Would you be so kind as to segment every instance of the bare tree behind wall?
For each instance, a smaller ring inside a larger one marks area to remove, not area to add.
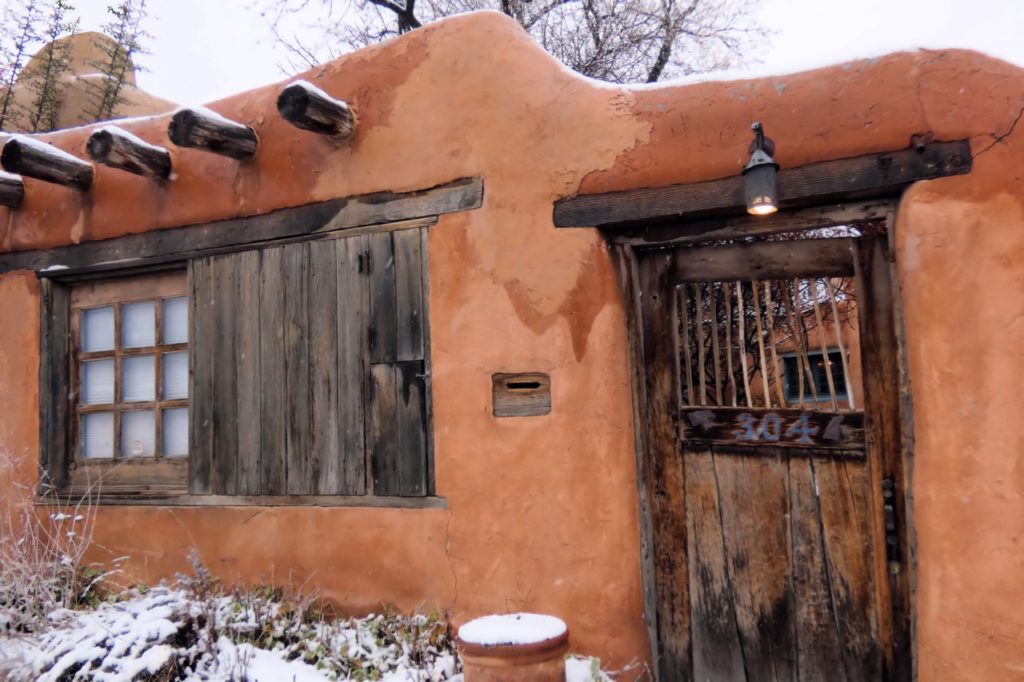
[[[12,0],[4,5],[2,20],[4,29],[0,36],[0,92],[0,130],[7,130],[17,125],[26,113],[14,99],[14,86],[22,69],[40,40],[43,28],[44,16],[44,0]]]
[[[598,79],[620,83],[649,82],[740,65],[766,32],[756,24],[755,13],[760,0],[256,0],[278,37],[296,59],[292,67],[308,67],[337,56],[330,46],[340,44],[344,49],[361,47],[417,28],[426,23],[454,14],[483,9],[499,10],[517,21],[550,53],[577,72]],[[299,26],[303,17],[316,19]]]
[[[52,0],[42,36],[45,45],[39,55],[38,65],[25,75],[29,87],[32,91],[33,97],[29,111],[27,129],[31,132],[42,132],[56,129],[65,86],[63,77],[69,67],[69,59],[72,45],[69,41],[57,42],[61,37],[76,34],[79,22],[78,18],[71,16],[75,8],[66,0]]]
[[[108,5],[107,11],[111,18],[103,27],[103,32],[114,40],[109,43],[98,43],[102,58],[93,63],[103,78],[89,84],[89,105],[82,122],[107,120],[115,116],[117,108],[124,100],[123,89],[128,79],[136,71],[135,58],[144,52],[143,43],[148,36],[142,26],[147,14],[146,0],[123,0],[117,4]]]

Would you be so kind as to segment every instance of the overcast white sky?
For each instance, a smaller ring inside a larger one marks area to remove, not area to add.
[[[962,47],[975,49],[1024,66],[1024,0],[761,0],[760,21],[774,33],[758,64],[749,70],[756,75],[784,74],[859,57],[875,56],[900,49]],[[280,66],[287,61],[282,49],[276,47],[264,20],[253,7],[254,0],[148,0],[150,16],[146,26],[153,35],[148,44],[151,53],[139,60],[148,70],[138,76],[139,85],[152,93],[182,104],[200,104],[285,78]],[[81,30],[97,30],[105,20],[106,0],[79,0],[75,3],[82,18]]]

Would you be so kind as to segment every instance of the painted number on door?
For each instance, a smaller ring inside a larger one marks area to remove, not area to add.
[[[787,440],[791,440],[801,444],[812,444],[812,439],[820,430],[818,426],[811,424],[808,415],[804,414],[787,423],[781,416],[772,412],[762,415],[754,415],[750,413],[740,413],[737,417],[738,428],[733,433],[734,438],[739,441],[752,443],[763,442],[775,443],[779,442],[784,434]]]

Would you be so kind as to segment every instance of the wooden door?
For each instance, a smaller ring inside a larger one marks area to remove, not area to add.
[[[886,249],[882,238],[845,238],[743,243],[648,252],[640,257],[640,307],[646,383],[646,453],[644,471],[651,507],[660,679],[665,680],[909,680],[909,631],[905,561],[906,535],[898,510],[902,504],[894,321]]]

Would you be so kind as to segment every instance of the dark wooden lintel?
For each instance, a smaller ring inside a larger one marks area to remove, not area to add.
[[[849,238],[826,239],[804,239],[785,242],[785,248],[779,248],[781,242],[762,242],[736,243],[717,246],[680,249],[673,252],[674,269],[671,276],[674,283],[782,279],[796,277],[848,277],[854,275],[853,240]]]
[[[967,173],[971,170],[972,161],[969,140],[935,142],[922,147],[823,162],[778,171],[778,188],[780,207],[784,209],[811,205],[896,196],[907,186],[917,181]],[[641,226],[688,219],[737,215],[745,212],[743,179],[738,170],[734,176],[703,182],[576,196],[555,202],[554,223],[557,227],[603,227],[606,231],[627,230]]]
[[[204,224],[158,230],[116,238],[42,250],[0,253],[0,273],[23,269],[37,270],[41,275],[63,278],[78,274],[116,270],[121,271],[183,261],[194,256],[220,251],[241,250],[265,242],[314,236],[479,208],[482,202],[483,184],[481,178],[464,178],[428,189],[402,193],[381,192],[287,208],[256,216],[229,219]]]
[[[767,216],[753,216],[746,214],[731,217],[700,220],[684,220],[663,225],[609,230],[608,235],[611,241],[639,248],[673,246],[687,246],[721,240],[730,240],[842,226],[861,225],[889,220],[896,210],[898,202],[894,197],[868,200],[790,210]]]

